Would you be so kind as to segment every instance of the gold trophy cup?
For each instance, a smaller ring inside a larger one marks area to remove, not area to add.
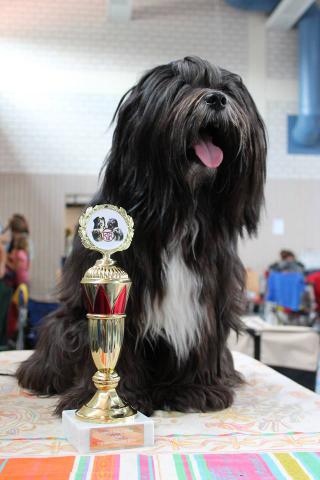
[[[131,286],[131,281],[126,272],[116,265],[115,261],[110,258],[111,254],[129,248],[133,235],[133,220],[123,209],[112,205],[97,205],[88,208],[79,221],[79,233],[82,243],[86,248],[100,252],[102,256],[94,265],[86,271],[81,281],[88,319],[90,348],[94,362],[98,370],[93,377],[93,382],[97,390],[92,399],[78,410],[64,410],[62,414],[62,424],[66,438],[79,452],[85,454],[118,449],[149,446],[154,445],[154,421],[140,412],[136,412],[118,396],[116,389],[120,379],[115,370],[123,342],[127,302]]]
[[[117,266],[110,256],[114,252],[126,249],[130,246],[133,235],[133,222],[131,217],[121,208],[110,205],[98,205],[94,207],[89,207],[79,220],[80,227],[79,232],[83,245],[90,249],[99,251],[103,255],[102,259],[97,260],[96,264],[87,270],[81,281],[85,303],[88,313],[90,348],[94,362],[98,370],[92,378],[97,391],[89,402],[81,407],[75,414],[77,418],[86,421],[100,423],[109,423],[134,417],[136,412],[118,396],[116,389],[120,379],[115,369],[121,349],[124,334],[125,312],[131,286],[131,282],[126,272]]]

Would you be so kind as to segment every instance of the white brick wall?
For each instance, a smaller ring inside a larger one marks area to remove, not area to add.
[[[267,32],[266,38],[267,44],[267,56],[266,60],[267,64],[267,78],[284,80],[297,78],[298,70],[298,33],[296,28],[289,31],[280,31],[272,30]]]
[[[287,155],[287,115],[297,113],[297,106],[296,102],[268,102],[267,107],[267,114],[266,119],[268,127],[269,141],[268,174],[269,178],[297,178],[309,179],[320,178],[320,155]]]
[[[4,40],[0,45],[0,49],[6,70],[2,82],[4,93],[1,103],[1,121],[3,142],[0,148],[0,171],[19,172],[96,174],[110,145],[112,130],[106,132],[118,100],[144,70],[157,64],[190,54],[198,54],[244,75],[247,69],[247,55],[244,46],[247,40],[246,15],[224,5],[223,1],[213,2],[206,0],[177,2],[173,0],[134,1],[133,19],[128,23],[109,23],[104,1],[69,1],[53,0],[46,2],[31,0],[25,3],[21,0],[13,3],[6,2],[6,8],[1,20]]]
[[[259,42],[264,66],[263,71],[255,72],[255,57],[248,53],[255,47],[253,38],[249,41],[249,22],[265,16],[231,8],[221,0],[133,0],[133,16],[129,23],[112,23],[107,19],[107,0],[14,0],[0,0],[1,10],[0,26],[1,88],[0,111],[1,140],[0,149],[0,172],[23,172],[81,174],[97,174],[111,142],[112,129],[107,131],[116,104],[123,93],[144,70],[157,64],[190,54],[197,54],[240,74],[249,82],[254,92],[258,92],[262,79],[267,89],[261,88],[263,98],[256,98],[263,111],[270,134],[269,175],[274,178],[285,176],[289,178],[305,177],[320,178],[320,157],[289,156],[286,152],[286,116],[290,107],[290,113],[297,113],[297,96],[284,99],[272,88],[272,98],[268,98],[268,80],[276,81],[283,91],[286,81],[295,82],[297,67],[297,32],[266,32],[264,42]]]

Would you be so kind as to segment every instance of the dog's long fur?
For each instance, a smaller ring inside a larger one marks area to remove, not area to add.
[[[118,391],[132,406],[149,415],[156,409],[172,409],[182,411],[202,411],[223,409],[232,403],[235,386],[241,382],[225,342],[231,329],[239,330],[243,302],[244,270],[237,253],[237,238],[247,232],[251,235],[256,232],[263,195],[265,176],[266,144],[264,127],[255,105],[240,77],[196,57],[187,58],[151,69],[122,99],[114,116],[117,120],[111,151],[106,162],[103,183],[91,204],[111,203],[125,208],[135,221],[135,236],[130,249],[113,256],[130,275],[133,285],[128,305],[124,343],[117,369],[121,377]],[[97,254],[84,249],[76,235],[73,250],[64,270],[61,293],[61,308],[43,322],[36,352],[18,368],[17,375],[20,385],[38,393],[60,395],[57,414],[66,408],[77,408],[90,398],[94,390],[91,378],[95,370],[88,346],[88,326],[79,283],[84,273],[96,260]],[[192,147],[199,139],[209,136],[224,151],[224,160],[217,169],[208,168],[199,161]],[[206,102],[209,93],[222,92],[228,101],[224,108],[218,109]]]

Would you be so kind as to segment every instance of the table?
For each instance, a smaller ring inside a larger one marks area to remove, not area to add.
[[[239,472],[244,471],[244,479],[295,478],[299,480],[314,478],[312,472],[320,472],[320,456],[316,452],[320,452],[320,396],[302,387],[248,356],[234,352],[235,367],[245,376],[246,384],[238,389],[233,406],[221,412],[200,413],[156,412],[154,416],[155,426],[155,447],[112,452],[108,455],[79,456],[63,435],[60,419],[51,415],[57,398],[39,398],[19,388],[12,374],[19,363],[30,355],[30,351],[0,352],[0,459],[0,479],[33,478],[53,478],[61,480],[69,478],[81,479],[92,478],[138,480],[202,479],[221,478],[239,478]],[[29,476],[18,476],[17,472],[31,472]],[[45,476],[40,476],[45,468],[49,473]]]

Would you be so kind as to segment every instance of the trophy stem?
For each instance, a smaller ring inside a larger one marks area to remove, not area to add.
[[[114,369],[116,365],[120,352],[123,339],[124,325],[125,315],[109,315],[87,314],[89,322],[90,347],[94,362],[98,369],[92,379],[97,391],[90,401],[81,407],[76,413],[77,418],[90,422],[107,423],[115,422],[121,419],[126,419],[134,416],[136,412],[121,400],[116,391],[120,378]]]

